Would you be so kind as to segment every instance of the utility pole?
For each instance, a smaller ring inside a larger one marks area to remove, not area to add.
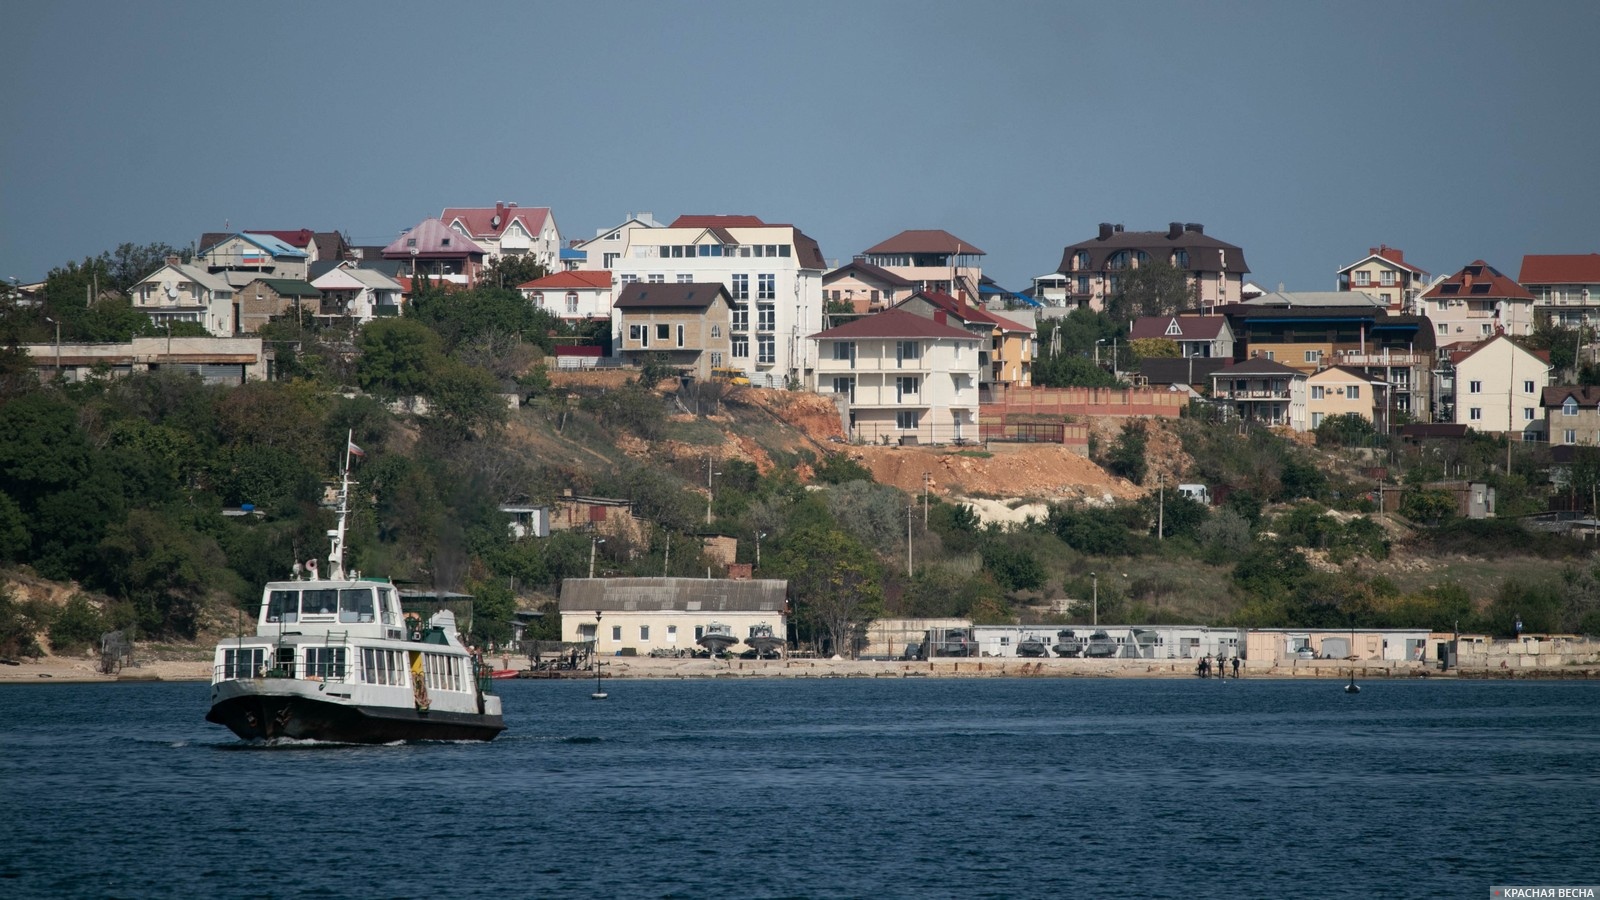
[[[713,476],[722,474],[713,472],[713,457],[708,453],[707,460],[707,478],[708,492],[706,516],[705,520],[707,525],[711,524],[712,520],[713,489]]]
[[[1096,573],[1091,572],[1092,588],[1092,625],[1098,626],[1098,581]]]
[[[923,520],[924,532],[926,532],[928,524],[929,488],[931,478],[931,474],[925,471],[923,474]]]
[[[593,579],[595,575],[596,550],[599,543],[605,543],[605,538],[591,537],[591,553],[589,563],[589,569],[588,578]]]
[[[1164,541],[1164,473],[1158,473],[1158,542]]]
[[[912,537],[912,515],[915,508],[913,504],[906,507],[907,523],[907,573],[909,579],[913,574]]]

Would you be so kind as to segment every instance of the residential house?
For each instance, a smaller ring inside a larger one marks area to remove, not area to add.
[[[439,219],[424,219],[381,250],[382,258],[410,264],[402,269],[403,277],[413,279],[424,275],[434,281],[470,288],[476,285],[484,267],[486,251],[479,245]]]
[[[1211,388],[1211,375],[1235,362],[1231,357],[1214,357],[1208,358],[1191,356],[1179,358],[1164,358],[1148,357],[1140,360],[1137,377],[1138,381],[1150,387],[1165,388],[1174,391],[1189,390],[1193,397]]]
[[[1249,356],[1269,358],[1310,374],[1327,365],[1339,365],[1359,370],[1390,387],[1385,393],[1391,411],[1387,421],[1406,418],[1427,419],[1432,417],[1436,340],[1427,317],[1389,314],[1378,302],[1365,302],[1363,293],[1314,292],[1310,294],[1273,294],[1280,302],[1263,304],[1253,301],[1224,308],[1235,336]],[[1329,297],[1346,298],[1346,306],[1312,305]]]
[[[913,283],[915,290],[953,295],[965,302],[980,303],[979,286],[982,280],[981,259],[986,253],[970,243],[942,230],[907,230],[867,249],[863,255],[865,261]]]
[[[377,269],[359,266],[351,262],[344,262],[315,278],[312,283],[324,295],[316,316],[326,319],[348,317],[363,325],[374,318],[395,316],[401,313],[405,288],[399,281]]]
[[[791,224],[768,224],[755,216],[681,216],[665,228],[634,228],[628,231],[622,257],[615,264],[617,284],[720,283],[726,287],[733,307],[729,354],[725,365],[741,369],[756,386],[776,387],[810,381],[814,348],[805,336],[823,327],[821,281],[826,265],[817,243]],[[621,335],[613,334],[613,345],[617,346]]]
[[[224,279],[201,266],[180,263],[177,256],[169,257],[164,264],[130,288],[133,308],[148,315],[158,327],[175,322],[192,322],[202,325],[212,336],[231,337],[236,333],[236,313],[233,287]]]
[[[1427,272],[1407,263],[1402,250],[1382,245],[1369,249],[1369,256],[1338,270],[1337,291],[1359,291],[1372,293],[1392,313],[1414,313],[1416,301],[1427,287]]]
[[[1266,358],[1257,357],[1222,368],[1212,374],[1212,398],[1239,419],[1275,426],[1286,426],[1297,432],[1307,431],[1309,425],[1307,381],[1306,373]]]
[[[741,642],[764,634],[787,640],[787,581],[775,579],[646,578],[564,578],[559,601],[562,641],[569,643],[592,643],[598,655],[648,656],[653,651],[699,651],[698,640],[712,631],[729,634]],[[745,642],[732,645],[736,653],[750,648]]]
[[[1385,430],[1389,423],[1383,414],[1389,407],[1382,395],[1388,385],[1356,369],[1339,366],[1328,366],[1310,375],[1307,380],[1308,397],[1307,408],[1310,417],[1309,428],[1318,428],[1326,418],[1339,415],[1356,415]]]
[[[194,264],[213,274],[225,272],[242,272],[260,276],[305,280],[310,258],[306,251],[293,246],[269,233],[240,232],[226,236],[212,245],[204,246],[196,255]]]
[[[979,386],[981,397],[991,384],[1000,383],[1021,387],[1031,385],[1031,367],[1034,329],[980,306],[963,301],[949,294],[927,291],[917,291],[893,307],[930,319],[943,314],[943,321],[964,328],[979,340]]]
[[[1600,253],[1554,255],[1524,255],[1518,281],[1534,298],[1534,311],[1546,313],[1553,323],[1566,326],[1586,325],[1593,326],[1600,325]]]
[[[611,318],[613,288],[611,272],[601,270],[573,270],[559,272],[523,283],[516,288],[530,304],[566,321],[582,321]]]
[[[846,405],[852,438],[865,442],[942,443],[978,438],[979,379],[981,371],[980,348],[988,346],[987,340],[949,321],[943,309],[928,318],[898,307],[858,319],[809,336],[818,344],[818,355],[813,390],[834,395]]]
[[[306,253],[308,263],[326,262],[337,263],[348,258],[353,250],[342,233],[335,231],[320,232],[309,229],[276,230],[270,229],[247,229],[246,233],[273,237],[289,246]],[[236,232],[204,232],[196,246],[201,247],[212,247],[233,236]]]
[[[732,316],[727,289],[720,283],[634,283],[623,286],[613,306],[613,331],[622,337],[616,344],[619,355],[639,365],[651,357],[662,358],[668,364],[701,380],[709,380],[712,371],[728,365]]]
[[[827,272],[822,279],[823,296],[831,304],[848,303],[856,314],[866,314],[883,310],[910,296],[915,289],[914,282],[882,267],[867,262],[864,257],[857,257],[851,262]]]
[[[284,314],[307,312],[315,313],[320,307],[322,295],[317,288],[303,280],[257,277],[236,291],[236,331],[241,334],[256,333],[262,325]]]
[[[1096,238],[1065,247],[1058,272],[1069,279],[1068,306],[1087,306],[1100,311],[1106,300],[1120,290],[1122,274],[1152,262],[1164,262],[1186,272],[1201,310],[1223,304],[1240,302],[1244,275],[1250,271],[1240,248],[1204,234],[1203,224],[1172,222],[1167,231],[1127,232],[1121,224],[1101,223]]]
[[[136,337],[125,343],[60,343],[20,345],[19,349],[28,355],[41,378],[78,382],[102,372],[111,377],[169,369],[197,376],[208,384],[239,385],[248,381],[272,380],[275,357],[259,337],[174,337],[162,336]]]
[[[1059,272],[1053,272],[1034,277],[1030,291],[1031,295],[1044,306],[1055,307],[1078,306],[1079,302],[1072,290],[1072,280],[1066,275]],[[1083,304],[1087,304],[1086,294],[1083,298]]]
[[[1451,369],[1451,379],[1444,384],[1452,392],[1441,399],[1452,420],[1480,432],[1503,434],[1509,431],[1520,433],[1524,440],[1535,441],[1544,439],[1545,418],[1541,413],[1543,393],[1549,382],[1548,351],[1531,351],[1505,335],[1496,335],[1469,347],[1449,350],[1445,357]]]
[[[629,213],[625,221],[618,225],[598,230],[594,238],[572,242],[572,249],[585,255],[579,269],[611,271],[626,250],[631,230],[665,227],[649,212]]]
[[[1563,445],[1600,446],[1600,386],[1570,386],[1547,386],[1542,393],[1542,404],[1549,441],[1552,446]]]
[[[531,255],[548,273],[560,270],[559,251],[563,245],[553,216],[547,207],[520,207],[515,203],[497,202],[493,208],[445,208],[439,218],[444,224],[483,249],[486,265],[504,256],[518,257]]]
[[[1234,352],[1234,336],[1227,318],[1221,315],[1176,315],[1172,316],[1142,317],[1136,320],[1129,336],[1131,340],[1150,339],[1172,340],[1178,347],[1181,357],[1214,358],[1232,359]]]
[[[586,268],[587,252],[571,247],[562,247],[559,252],[560,270],[565,271],[574,271]]]
[[[1461,341],[1476,341],[1499,333],[1517,337],[1531,335],[1534,324],[1534,297],[1528,290],[1480,259],[1466,266],[1455,274],[1435,284],[1420,297],[1419,304],[1436,329],[1436,338],[1440,344]]]

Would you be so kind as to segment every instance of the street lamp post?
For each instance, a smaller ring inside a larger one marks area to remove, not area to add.
[[[1098,625],[1098,581],[1096,573],[1091,572],[1092,588],[1092,625]]]
[[[595,577],[595,567],[597,547],[599,543],[604,543],[605,539],[592,536],[591,541],[591,552],[589,562],[589,568],[588,577],[591,579]]]
[[[757,531],[755,542],[755,568],[759,571],[761,563],[761,540],[766,537],[766,533]]]
[[[707,459],[707,481],[708,491],[706,517],[705,523],[709,525],[712,521],[712,508],[714,496],[713,491],[713,477],[723,473],[713,471],[713,457],[708,454]]]
[[[907,523],[907,573],[909,579],[913,574],[912,537],[912,516],[915,508],[913,504],[906,507]]]
[[[55,328],[55,375],[58,380],[61,374],[61,325],[59,321],[47,316],[44,321],[54,324]]]
[[[923,474],[923,519],[924,533],[926,531],[928,523],[929,490],[931,479],[931,474],[925,471]]]

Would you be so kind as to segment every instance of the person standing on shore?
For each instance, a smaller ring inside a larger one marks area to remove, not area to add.
[[[1241,661],[1238,655],[1232,658],[1232,663],[1233,677],[1237,680],[1240,676]]]

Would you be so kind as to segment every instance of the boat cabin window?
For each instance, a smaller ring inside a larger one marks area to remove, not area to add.
[[[308,677],[324,678],[330,680],[341,680],[345,677],[346,657],[346,647],[306,647],[306,665]]]
[[[398,623],[397,615],[393,608],[392,592],[390,588],[378,587],[379,601],[383,625],[394,625]]]
[[[344,589],[339,591],[339,622],[344,623],[368,623],[374,621],[374,602],[372,590],[368,588]]]
[[[301,615],[333,615],[337,610],[339,590],[335,589],[310,589],[302,591]]]
[[[275,590],[270,592],[266,621],[270,623],[294,623],[298,621],[299,591],[295,590]]]
[[[259,677],[265,671],[265,648],[256,647],[254,648],[229,648],[223,650],[223,678],[228,679],[251,678]]]

